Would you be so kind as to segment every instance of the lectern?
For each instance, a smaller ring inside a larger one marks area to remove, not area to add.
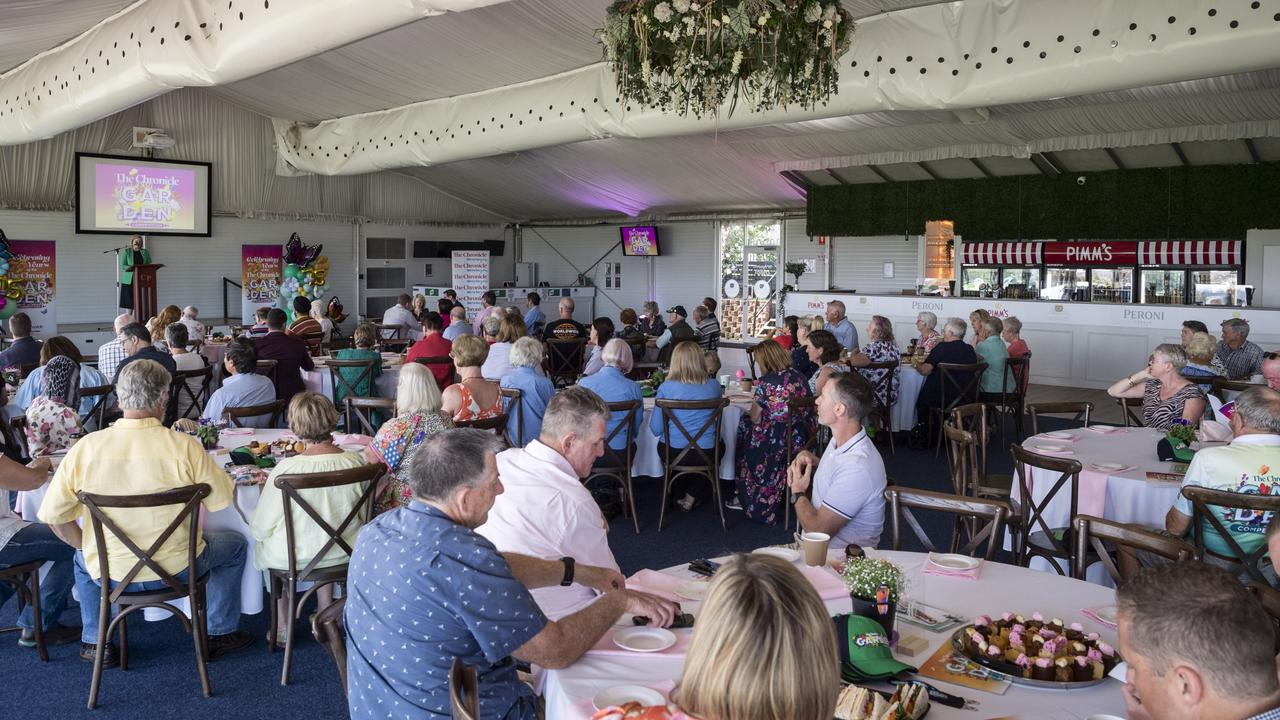
[[[136,321],[143,323],[158,314],[157,297],[157,270],[165,266],[161,264],[137,264],[132,267],[133,277],[132,287],[133,291],[133,313]]]

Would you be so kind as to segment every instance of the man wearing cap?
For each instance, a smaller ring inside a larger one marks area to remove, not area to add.
[[[697,335],[693,328],[686,322],[688,314],[683,305],[676,305],[667,309],[668,316],[666,329],[658,338],[648,341],[659,350],[657,361],[664,366],[669,364],[671,355],[675,346],[686,340],[697,341]]]
[[[884,523],[884,492],[886,485],[886,474],[882,458],[862,426],[862,421],[873,407],[873,393],[868,382],[857,373],[843,373],[828,379],[816,401],[818,422],[831,429],[832,438],[820,460],[809,451],[802,451],[788,468],[787,479],[796,516],[803,531],[825,533],[831,536],[831,547],[840,548],[851,544],[873,549],[878,544]],[[813,489],[811,500],[802,495],[811,485]]]

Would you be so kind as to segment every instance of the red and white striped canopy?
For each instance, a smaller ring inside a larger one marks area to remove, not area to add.
[[[1239,266],[1242,262],[1242,241],[1145,241],[1139,243],[1139,264],[1144,265]]]
[[[963,265],[1038,265],[1042,263],[1042,242],[999,242],[997,243],[964,243],[963,248]]]

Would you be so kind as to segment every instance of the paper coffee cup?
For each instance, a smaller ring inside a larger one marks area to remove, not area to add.
[[[822,566],[826,564],[830,535],[819,532],[802,532],[797,534],[797,540],[803,554],[806,565],[813,567]]]

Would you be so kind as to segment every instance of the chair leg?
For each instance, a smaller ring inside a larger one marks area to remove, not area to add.
[[[280,579],[273,574],[269,574],[270,602],[270,618],[267,645],[269,652],[274,652],[277,648],[277,637],[280,619],[278,616],[278,601],[280,597]]]
[[[285,643],[283,664],[281,678],[281,685],[288,686],[291,666],[291,659],[294,641],[294,632],[296,624],[293,619],[298,611],[297,580],[291,576],[285,589],[288,614],[283,620],[285,621]]]
[[[945,417],[941,409],[937,408],[930,408],[930,415],[929,430],[931,434],[935,430],[933,421],[934,417],[938,417],[937,428],[937,438],[935,446],[935,457],[939,456],[941,451],[943,434],[941,427],[945,421]]]
[[[193,620],[191,629],[196,656],[197,669],[201,684],[203,694],[206,698],[211,696],[211,686],[207,666],[208,641],[207,636],[207,609],[203,591],[199,590],[198,597],[190,598],[192,608]]]
[[[712,486],[713,499],[718,511],[723,531],[727,532],[727,526],[724,511],[724,505],[722,501],[719,485],[718,469],[718,464],[707,474]]]
[[[663,488],[658,527],[658,531],[661,532],[663,527],[665,516],[665,511],[668,504],[669,493],[671,488],[672,479],[669,467],[664,467]]]
[[[127,618],[121,617],[118,626],[119,646],[118,651],[119,657],[119,667],[122,672],[128,670],[128,641]]]
[[[894,436],[892,428],[892,418],[890,409],[886,407],[884,415],[884,428],[888,437],[891,453],[896,456],[896,450]]]
[[[45,662],[49,660],[47,649],[44,639],[42,626],[43,622],[40,601],[39,569],[30,573],[29,585],[31,597],[30,602],[32,608],[33,628],[33,634],[38,654],[41,660]]]
[[[624,468],[622,475],[627,504],[629,508],[636,534],[640,534],[640,529],[638,521],[638,515],[636,510],[632,479],[630,467]]]
[[[87,705],[90,710],[95,709],[99,693],[103,668],[105,651],[107,640],[107,629],[109,621],[109,583],[104,582],[101,591],[103,593],[100,601],[98,630],[96,640],[96,647],[89,699]]]

